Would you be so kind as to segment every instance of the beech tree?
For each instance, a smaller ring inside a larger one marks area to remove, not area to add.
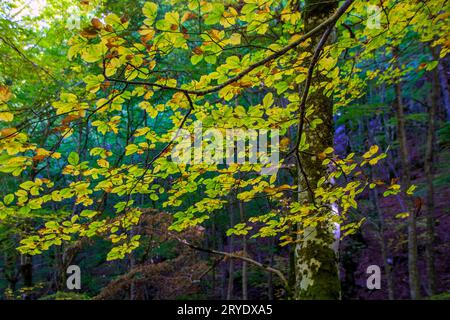
[[[401,86],[412,73],[433,71],[434,91],[438,85],[438,63],[448,54],[448,16],[442,12],[442,1],[369,1],[379,11],[371,12],[364,1],[281,1],[265,0],[221,1],[147,1],[133,17],[117,13],[100,14],[83,23],[68,42],[67,65],[83,81],[81,87],[60,87],[56,97],[48,97],[49,106],[36,120],[46,135],[34,137],[30,121],[21,122],[24,102],[14,85],[3,83],[0,88],[0,172],[15,178],[15,190],[4,195],[0,204],[1,225],[21,225],[18,249],[24,259],[59,249],[59,287],[63,281],[63,271],[83,248],[100,238],[111,242],[106,261],[130,259],[130,270],[137,271],[135,253],[148,243],[141,224],[157,209],[171,216],[167,235],[180,246],[229,260],[228,299],[233,297],[234,261],[241,261],[242,298],[248,299],[248,272],[250,267],[271,273],[281,283],[285,297],[297,299],[340,299],[339,242],[358,231],[368,217],[353,218],[361,196],[370,192],[377,208],[378,194],[397,199],[402,207],[401,217],[408,217],[409,274],[411,298],[420,298],[416,221],[419,207],[413,196],[416,188],[411,179]],[[335,117],[346,113],[348,105],[361,103],[371,85],[393,88],[401,164],[400,180],[374,176],[373,171],[390,153],[374,139],[359,152],[336,153],[334,141]],[[279,145],[271,145],[270,154],[257,153],[258,163],[231,161],[210,161],[203,151],[209,150],[217,160],[221,155],[217,143],[226,150],[228,141],[204,139],[198,143],[184,132],[195,134],[211,128],[224,135],[232,129],[236,136],[245,136],[244,154],[252,154],[251,130],[267,133],[267,141],[276,141],[275,129],[279,134]],[[251,240],[269,238],[281,248],[292,248],[294,261],[290,271],[263,263],[251,255],[248,245]],[[226,230],[230,248],[206,248],[200,244],[204,227],[223,211],[228,212],[232,226]],[[427,149],[428,202],[433,203],[432,166],[436,105],[431,105]],[[418,65],[401,61],[410,49],[425,46],[435,51]],[[174,161],[174,150],[184,143],[190,145],[194,147],[189,162]],[[432,271],[433,212],[428,222],[428,266]],[[278,149],[281,157],[275,165],[266,159]],[[260,198],[266,201],[263,209],[253,207]],[[130,296],[136,297],[135,282],[131,281]],[[39,71],[53,78],[53,72],[43,68]],[[386,269],[386,245],[382,244]],[[242,252],[235,252],[234,245],[242,247]],[[375,18],[378,24],[366,25]],[[120,279],[128,284],[129,276]],[[181,259],[189,268],[189,260]]]

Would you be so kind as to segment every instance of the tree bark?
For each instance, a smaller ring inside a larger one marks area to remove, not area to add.
[[[383,262],[383,266],[386,276],[388,296],[388,300],[395,300],[394,289],[394,284],[393,280],[391,267],[388,261],[388,248],[386,243],[385,232],[385,223],[384,219],[383,214],[379,205],[378,197],[378,193],[375,188],[371,190],[373,204],[378,217],[379,237],[380,237],[379,242],[380,242],[381,254]]]
[[[438,70],[435,68],[432,73],[432,93],[428,116],[429,117],[428,122],[424,169],[426,177],[427,190],[426,203],[426,237],[425,254],[428,283],[428,294],[433,296],[436,292],[436,281],[435,258],[434,251],[435,233],[434,226],[435,222],[434,217],[434,187],[433,183],[434,163],[435,131],[436,127],[435,123],[438,103],[440,97],[439,86],[439,77]],[[439,53],[434,52],[435,59],[439,59]]]
[[[247,274],[248,268],[247,263],[246,261],[242,261],[242,299],[244,300],[248,300],[248,279]],[[242,201],[239,201],[240,222],[243,223],[245,222],[245,218],[244,205]],[[247,239],[246,235],[243,235],[242,242],[242,252],[244,256],[247,256]]]
[[[438,65],[439,81],[440,87],[442,94],[443,98],[443,102],[446,113],[446,117],[447,121],[450,121],[450,92],[449,88],[447,71],[445,69],[444,60],[440,60]],[[438,56],[434,58],[436,59],[440,56],[438,54]]]
[[[33,285],[33,263],[32,256],[27,254],[25,255],[21,255],[21,266],[20,268],[21,274],[23,281],[23,287],[27,288],[31,288]],[[30,299],[30,298],[27,293],[23,293],[23,299],[26,300]]]
[[[372,201],[378,219],[379,239],[380,246],[381,250],[381,254],[383,262],[383,266],[386,276],[388,295],[388,300],[394,300],[394,284],[392,274],[391,266],[388,261],[388,254],[389,250],[386,241],[386,234],[385,236],[386,224],[384,218],[383,213],[380,207],[379,200],[379,196],[378,192],[376,188],[370,190],[370,197]],[[369,120],[366,125],[368,137],[371,145],[377,143],[374,138],[370,126]],[[375,181],[374,168],[370,169],[371,180]],[[379,94],[383,97],[384,91]]]
[[[228,278],[227,291],[226,298],[227,300],[231,300],[233,296],[234,272],[234,259],[229,259],[228,262]],[[234,227],[234,217],[233,206],[230,198],[229,211],[230,227]],[[234,238],[232,234],[229,238],[229,252],[233,254],[234,246]]]
[[[409,154],[406,137],[406,122],[404,113],[401,92],[401,86],[400,79],[397,79],[394,84],[395,96],[394,104],[397,121],[397,136],[399,144],[399,153],[402,170],[401,179],[402,185],[402,189],[406,190],[410,187],[411,183]],[[408,223],[408,259],[409,281],[411,299],[420,299],[420,287],[419,274],[417,264],[418,258],[416,217],[413,210],[409,210]],[[397,50],[394,47],[394,53],[398,60]]]
[[[296,281],[294,291],[294,298],[299,299],[340,299],[340,282],[338,272],[338,257],[334,247],[335,241],[334,224],[327,220],[323,223],[319,224],[315,228],[310,227],[304,228],[299,224],[299,241],[295,251],[296,267]],[[332,100],[324,95],[323,86],[309,94],[308,105],[313,105],[315,110],[309,121],[316,119],[322,119],[322,124],[315,130],[305,129],[307,141],[310,145],[309,153],[318,154],[328,147],[333,146],[333,133]],[[317,186],[319,179],[327,173],[319,158],[299,153],[299,185],[300,189],[299,202],[311,202],[311,190],[309,194],[303,191]],[[326,4],[319,0],[307,0],[303,11],[304,15],[305,31],[310,30],[332,15],[338,6],[338,1],[333,1]],[[316,75],[312,80],[315,85],[329,80],[325,77]],[[311,48],[312,52],[322,36],[318,35],[312,38]],[[332,216],[332,207],[328,213]]]
[[[267,295],[269,300],[273,300],[274,299],[273,288],[273,277],[272,272],[268,272],[267,277]],[[270,245],[269,261],[268,265],[271,267],[272,267],[274,258],[273,243],[274,242],[273,238],[271,238],[269,243]]]

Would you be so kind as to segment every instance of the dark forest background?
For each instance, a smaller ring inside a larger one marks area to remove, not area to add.
[[[287,299],[287,293],[280,280],[275,274],[252,264],[180,244],[167,230],[174,218],[162,206],[163,200],[151,200],[143,195],[137,200],[146,213],[133,232],[143,235],[140,247],[123,259],[108,261],[104,260],[112,246],[109,241],[95,237],[79,242],[54,246],[41,254],[33,256],[21,254],[17,249],[22,237],[31,228],[38,229],[45,221],[40,215],[24,220],[0,220],[0,298],[8,299]],[[418,266],[421,296],[431,299],[450,299],[450,215],[449,208],[450,188],[450,93],[449,89],[450,61],[447,55],[439,57],[439,48],[417,40],[419,36],[411,31],[399,45],[395,63],[411,68],[398,83],[387,82],[383,84],[367,76],[363,93],[334,114],[334,148],[337,155],[344,157],[350,153],[362,154],[376,143],[388,156],[364,173],[376,180],[395,182],[400,180],[405,171],[399,140],[399,120],[404,124],[410,183],[417,186],[413,199],[417,225]],[[4,0],[0,5],[0,86],[13,88],[17,106],[15,117],[18,126],[31,118],[34,123],[23,129],[38,143],[49,146],[55,143],[49,126],[45,124],[52,109],[51,104],[58,99],[61,90],[77,90],[84,85],[80,80],[90,67],[67,60],[68,40],[75,32],[65,26],[70,1],[62,5],[56,1],[48,1],[48,7],[36,15],[16,14],[23,4]],[[410,299],[408,264],[408,219],[404,200],[400,195],[386,197],[376,188],[366,190],[358,196],[358,209],[350,209],[349,220],[357,222],[365,218],[360,228],[340,242],[339,267],[343,299]],[[215,213],[200,226],[182,232],[181,236],[202,248],[224,252],[243,252],[259,263],[282,270],[292,282],[293,245],[279,247],[279,237],[257,238],[227,234],[228,229],[252,216],[265,212],[270,204],[265,198],[243,203],[235,200]],[[60,145],[58,150],[65,156],[74,150],[87,159],[88,149],[97,144],[122,149],[127,133],[122,130],[116,135],[107,138],[81,125],[69,141]],[[98,15],[107,12],[114,12],[128,19],[131,27],[136,29],[142,19],[143,1],[117,1],[109,0],[93,11]],[[24,171],[18,178],[0,172],[0,193],[4,196],[15,191],[18,184],[32,176],[32,172]],[[82,290],[69,291],[65,285],[66,267],[72,264],[79,265],[82,271]],[[382,74],[390,66],[381,47],[371,63],[356,61],[356,65],[364,72],[377,69]],[[369,290],[366,285],[368,265],[379,265],[382,271],[382,284],[380,290]],[[65,178],[57,167],[46,166],[39,174],[62,184]],[[142,120],[142,111],[131,104],[127,106],[130,122]],[[196,69],[181,58],[173,64],[185,66],[187,72],[195,75]],[[280,181],[293,181],[288,170],[279,175]],[[199,190],[189,201],[193,203],[204,197],[203,191]],[[56,213],[61,207],[46,207],[49,215]],[[251,94],[262,99],[265,94],[255,91]],[[82,25],[89,24],[90,17],[83,17]],[[442,1],[443,13],[447,12],[445,1]],[[111,209],[115,203],[111,200],[107,205]],[[426,63],[439,61],[431,67]],[[162,8],[169,9],[168,5],[162,3]],[[146,119],[150,126],[153,119]]]

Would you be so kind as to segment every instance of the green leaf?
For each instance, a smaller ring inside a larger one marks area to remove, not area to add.
[[[287,90],[289,86],[287,82],[283,81],[281,81],[277,83],[273,86],[277,89],[277,94],[280,94]]]
[[[415,190],[417,187],[416,185],[411,185],[406,192],[408,195],[413,195]]]
[[[78,153],[74,152],[71,152],[68,157],[68,163],[75,166],[76,165],[79,163],[79,157]]]
[[[309,149],[309,145],[310,144],[306,143],[306,135],[304,131],[301,136],[299,147],[299,151],[304,151],[308,149]]]
[[[137,152],[139,148],[137,145],[133,144],[130,144],[126,146],[126,151],[125,155],[127,156],[133,154]]]
[[[437,61],[433,61],[427,64],[426,69],[428,71],[430,71],[437,67],[437,66],[439,63],[439,61],[435,60]]]
[[[156,17],[158,8],[156,4],[152,2],[146,2],[142,10],[143,14],[150,20],[146,20],[146,24],[148,25],[153,23]]]
[[[24,182],[21,184],[20,185],[21,188],[27,190],[29,190],[36,184],[32,181],[27,181],[25,182]]]
[[[204,21],[204,22],[206,25],[210,25],[218,23],[220,20],[224,11],[224,5],[220,3],[218,3],[213,5],[213,10],[209,13],[208,13],[207,17]]]
[[[151,200],[156,201],[160,198],[155,194],[151,194],[150,197]]]
[[[263,100],[263,106],[266,108],[268,108],[272,106],[274,101],[273,96],[274,95],[270,92],[266,94]]]
[[[192,61],[190,62],[194,65],[198,64],[203,58],[203,55],[193,55],[190,60]]]
[[[6,205],[9,205],[14,199],[14,194],[9,194],[5,196],[3,202],[4,200],[4,204]]]
[[[207,55],[207,57],[206,55],[204,59],[207,63],[211,64],[215,64],[217,61],[217,56],[215,55]]]

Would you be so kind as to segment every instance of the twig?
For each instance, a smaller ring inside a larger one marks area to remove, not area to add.
[[[221,255],[225,257],[235,259],[239,259],[247,262],[264,269],[277,275],[283,283],[284,286],[288,293],[290,292],[290,288],[287,280],[281,271],[272,267],[259,262],[246,256],[226,252],[212,249],[208,249],[196,246],[190,243],[186,239],[181,239],[175,235],[171,234],[176,240],[185,245],[193,249],[204,252],[217,255]]]

